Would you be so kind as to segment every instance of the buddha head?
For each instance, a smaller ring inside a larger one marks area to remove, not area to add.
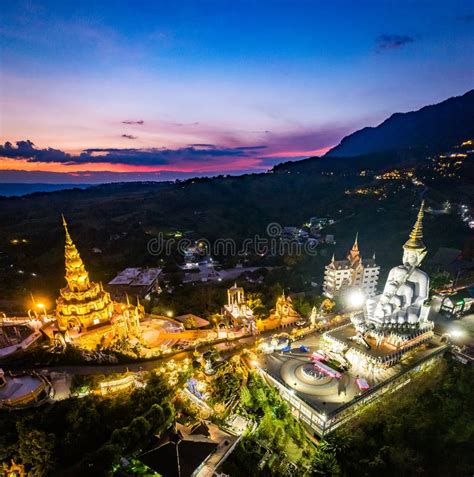
[[[405,248],[404,247],[403,260],[403,264],[407,267],[411,268],[412,267],[416,267],[420,265],[427,252],[425,248],[425,250],[413,250]]]

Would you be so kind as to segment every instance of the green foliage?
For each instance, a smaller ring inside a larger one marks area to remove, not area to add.
[[[219,368],[212,382],[211,389],[211,394],[212,402],[216,404],[219,403],[226,403],[239,394],[244,376],[241,368],[235,362],[227,362]]]
[[[272,476],[285,475],[304,476],[309,474],[314,449],[307,439],[301,426],[292,415],[288,407],[275,390],[267,385],[260,376],[254,373],[249,373],[247,387],[241,388],[241,411],[247,414],[251,418],[257,418],[259,422],[256,432],[244,436],[234,452],[224,466],[223,471],[237,477],[246,475],[259,476]]]
[[[474,391],[474,368],[447,359],[447,366],[438,365],[438,369],[417,379],[410,388],[379,401],[358,419],[347,426],[337,430],[332,437],[330,451],[338,460],[344,475],[374,477],[383,476],[435,476],[439,477],[470,476],[474,471],[474,407],[471,402]],[[324,457],[316,468],[324,468],[332,462],[332,457]],[[343,448],[335,446],[339,442],[344,442]]]
[[[293,300],[293,304],[294,308],[301,316],[306,317],[310,315],[312,308],[314,305],[308,300],[303,297],[298,296]]]
[[[48,407],[34,408],[18,413],[0,414],[0,459],[5,462],[13,458],[26,465],[33,475],[44,476],[54,475],[60,470],[72,468],[70,475],[107,475],[120,456],[134,454],[147,444],[154,434],[159,434],[169,427],[174,420],[175,410],[173,405],[174,393],[163,378],[154,373],[150,373],[146,387],[136,389],[131,393],[112,398],[103,398],[92,395],[81,398],[72,398],[54,403]]]
[[[29,474],[33,477],[47,477],[54,467],[54,457],[53,453],[55,445],[55,438],[54,434],[47,434],[44,432],[33,429],[29,430],[21,424],[18,426],[19,444],[19,455],[22,461],[29,466]]]
[[[247,408],[251,408],[252,404],[252,396],[249,390],[246,386],[242,386],[240,392],[240,401],[241,405]]]
[[[443,273],[431,273],[430,276],[430,288],[431,292],[432,292],[438,288],[440,288],[444,286],[453,281],[453,277],[447,275]]]

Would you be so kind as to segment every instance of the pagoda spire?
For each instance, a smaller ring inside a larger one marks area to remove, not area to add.
[[[63,213],[62,215],[61,213],[62,219],[62,224],[64,228],[65,232],[66,240],[67,245],[72,243],[72,239],[71,238],[68,230],[68,226],[66,220]]]
[[[69,233],[66,220],[65,220],[64,216],[62,216],[66,239],[65,250],[65,258],[66,280],[70,290],[75,292],[84,291],[90,287],[90,283],[87,270],[86,269],[78,251]]]
[[[426,246],[423,242],[423,228],[424,206],[424,200],[423,200],[420,207],[417,217],[416,221],[411,232],[407,241],[402,248],[418,252],[422,252],[426,250]]]

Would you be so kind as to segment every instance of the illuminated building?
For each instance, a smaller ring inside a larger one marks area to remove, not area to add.
[[[264,319],[259,319],[255,322],[259,331],[263,331],[287,325],[294,322],[300,318],[299,314],[295,310],[291,298],[283,293],[277,299],[275,308],[268,318]]]
[[[104,396],[106,395],[115,394],[127,391],[137,386],[137,381],[136,377],[132,372],[120,378],[108,381],[104,381],[99,383],[99,390],[100,394]]]
[[[235,324],[239,324],[249,322],[253,322],[253,318],[254,319],[252,310],[249,307],[245,298],[244,288],[238,287],[236,283],[230,288],[229,288],[227,293],[228,297],[228,303],[224,307],[226,314]]]
[[[106,346],[112,339],[118,337],[125,338],[140,337],[140,320],[144,315],[144,310],[141,305],[135,306],[128,303],[124,304],[115,302],[111,299],[110,294],[103,289],[102,284],[91,281],[78,251],[69,233],[66,221],[63,216],[63,224],[66,236],[65,253],[66,286],[60,290],[60,296],[57,300],[56,309],[56,316],[59,335],[55,337],[65,341],[72,340],[83,346],[92,348],[99,344]]]
[[[296,318],[300,315],[294,310],[293,305],[291,298],[286,296],[284,291],[281,296],[277,300],[275,310],[275,315],[279,318],[284,322],[291,318]]]
[[[35,373],[31,374],[23,373],[14,375],[10,373],[6,374],[0,368],[0,409],[19,409],[38,405],[46,402],[49,398],[51,386],[48,380],[44,377]]]
[[[327,332],[327,339],[334,347],[344,351],[346,355],[366,362],[370,362],[375,366],[381,368],[391,367],[400,360],[403,354],[414,350],[422,344],[427,343],[432,339],[434,325],[428,318],[430,306],[426,304],[429,296],[429,276],[418,268],[426,254],[427,250],[423,242],[423,228],[422,223],[424,212],[422,203],[415,224],[403,248],[403,264],[390,269],[383,293],[367,299],[364,311],[352,315],[352,323],[335,330]]]
[[[325,273],[323,287],[324,293],[327,297],[332,298],[341,294],[341,292],[350,287],[358,287],[363,291],[366,296],[370,297],[375,295],[377,287],[380,268],[375,261],[375,256],[371,259],[362,259],[358,246],[358,240],[356,235],[354,244],[348,255],[346,260],[335,260],[334,254],[331,261],[325,268]]]

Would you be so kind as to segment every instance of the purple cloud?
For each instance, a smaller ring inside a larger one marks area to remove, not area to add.
[[[121,137],[124,138],[132,140],[137,139],[137,136],[132,135],[128,134],[122,134]]]
[[[381,34],[376,39],[376,52],[382,52],[387,50],[398,49],[403,47],[414,42],[415,41],[413,37],[407,35],[389,34]]]
[[[121,124],[134,125],[142,125],[144,124],[144,120],[126,120],[121,122],[123,123]]]
[[[40,163],[58,162],[68,164],[101,163],[110,163],[130,165],[144,165],[148,166],[169,165],[177,161],[206,163],[224,158],[242,158],[251,157],[253,151],[264,149],[267,146],[221,147],[210,144],[197,144],[176,149],[156,148],[139,149],[135,148],[93,148],[85,149],[80,155],[73,155],[51,148],[37,149],[31,141],[17,141],[15,148],[10,141],[0,147],[0,157],[6,157],[16,159],[25,159],[29,162]]]
[[[33,162],[70,162],[71,156],[63,151],[51,148],[40,149],[36,149],[33,142],[29,140],[15,142],[17,143],[15,148],[12,143],[7,141],[4,145],[0,145],[0,157],[6,157],[15,159],[34,158]]]

